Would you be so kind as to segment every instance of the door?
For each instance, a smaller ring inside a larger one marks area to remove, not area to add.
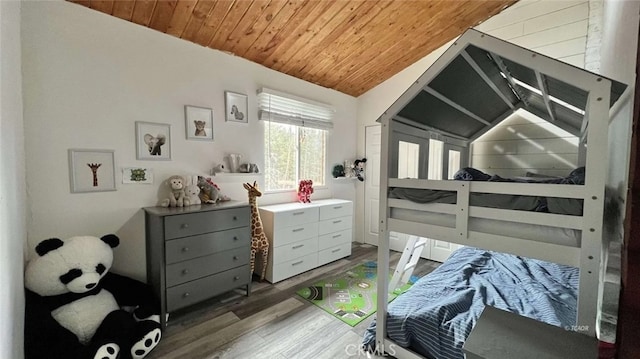
[[[398,178],[419,178],[426,172],[428,179],[445,179],[460,168],[463,159],[462,148],[454,148],[438,140],[404,134],[397,137],[393,144],[398,146],[398,158],[390,162],[390,166],[394,166]],[[367,162],[365,169],[365,219],[365,243],[378,246],[379,214],[381,135],[381,129],[379,125],[365,127],[365,155]],[[429,239],[421,254],[421,257],[442,262],[446,260],[452,252],[461,246],[447,242]],[[409,237],[407,233],[390,232],[390,250],[403,251]]]
[[[429,158],[428,179],[440,180],[445,179],[453,179],[453,175],[461,168],[462,161],[465,159],[463,148],[459,146],[452,145],[436,139],[430,139],[429,146]],[[463,246],[444,241],[436,240],[431,239],[428,243],[430,248],[428,259],[440,262],[444,262],[454,251]]]
[[[367,158],[367,164],[365,167],[365,194],[364,219],[365,223],[364,236],[364,242],[368,244],[378,245],[379,220],[380,163],[381,143],[381,126],[379,125],[365,127],[365,158]]]

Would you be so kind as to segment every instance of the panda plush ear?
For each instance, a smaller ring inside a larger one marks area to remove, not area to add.
[[[36,247],[36,252],[37,252],[39,256],[43,256],[49,252],[58,248],[63,247],[64,243],[61,239],[57,238],[52,238],[41,241]]]
[[[111,248],[114,248],[118,246],[119,244],[119,239],[116,235],[112,234],[109,234],[102,237],[101,236],[101,240],[108,244]]]

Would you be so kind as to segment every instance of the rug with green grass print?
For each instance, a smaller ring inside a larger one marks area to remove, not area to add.
[[[296,292],[300,296],[353,327],[377,311],[377,262],[365,262],[339,275],[319,281],[308,287],[302,288]],[[417,278],[412,277],[409,283],[402,286],[389,295],[389,303],[410,288]]]

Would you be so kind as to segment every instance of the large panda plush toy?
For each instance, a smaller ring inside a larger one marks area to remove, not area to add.
[[[27,264],[25,274],[26,300],[25,331],[25,354],[27,359],[79,359],[90,358],[101,359],[130,358],[137,359],[144,358],[159,342],[161,335],[159,320],[159,306],[149,286],[136,280],[109,272],[113,261],[113,248],[119,244],[119,238],[111,234],[102,237],[84,236],[74,237],[64,240],[53,238],[42,241],[36,248],[37,256]]]

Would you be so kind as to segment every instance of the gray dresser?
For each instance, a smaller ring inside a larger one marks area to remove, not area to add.
[[[165,320],[166,314],[240,287],[246,287],[246,292],[249,296],[251,283],[250,262],[251,237],[250,232],[250,208],[246,202],[229,201],[218,205],[197,205],[181,208],[145,207],[147,272],[147,280],[160,300],[162,327],[166,325]]]

